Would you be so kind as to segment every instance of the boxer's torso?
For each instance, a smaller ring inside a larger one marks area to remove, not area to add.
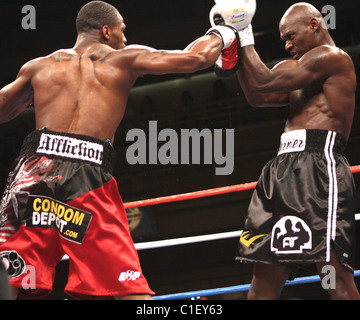
[[[290,111],[285,131],[289,131],[299,129],[318,129],[331,130],[341,134],[348,139],[352,125],[355,103],[355,98],[356,78],[352,64],[348,62],[349,57],[340,50],[337,58],[339,66],[327,77],[309,85],[305,88],[290,92],[289,99],[290,107]],[[324,60],[324,68],[327,67]]]

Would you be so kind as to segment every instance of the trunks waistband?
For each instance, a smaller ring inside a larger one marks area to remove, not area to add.
[[[347,141],[345,137],[332,131],[313,129],[302,129],[288,132],[282,134],[280,141],[280,145],[278,153],[278,156],[282,154],[294,152],[311,151],[322,151],[326,153],[331,152],[336,154],[343,155],[346,147]]]
[[[105,171],[112,173],[114,166],[116,154],[110,142],[101,140],[87,136],[53,131],[44,128],[32,132],[26,137],[20,151],[20,156],[29,156],[35,154],[40,155],[44,155],[50,158],[57,159],[55,158],[81,162],[85,162],[100,166]]]

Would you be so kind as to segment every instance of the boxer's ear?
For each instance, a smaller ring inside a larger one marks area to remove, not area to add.
[[[101,30],[101,36],[106,40],[104,41],[108,41],[110,39],[111,31],[110,27],[108,25],[104,25]]]
[[[321,23],[317,20],[319,19],[313,18],[310,21],[310,25],[312,30],[315,32],[319,30],[319,27]]]

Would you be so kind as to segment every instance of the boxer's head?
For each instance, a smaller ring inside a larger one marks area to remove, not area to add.
[[[300,2],[291,6],[285,13],[282,18],[279,25],[280,36],[285,42],[285,49],[292,55],[294,59],[299,59],[308,51],[320,45],[324,44],[326,38],[330,37],[328,32],[324,27],[323,17],[319,11],[312,5],[304,2]]]
[[[76,21],[76,27],[78,34],[94,34],[98,36],[100,42],[108,45],[115,49],[120,49],[124,47],[126,42],[126,39],[124,35],[125,26],[123,18],[119,12],[114,6],[102,1],[92,1],[83,6],[79,12]]]

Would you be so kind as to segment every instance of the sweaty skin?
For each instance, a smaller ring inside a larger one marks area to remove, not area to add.
[[[33,101],[35,109],[36,130],[45,127],[54,131],[87,135],[103,140],[108,139],[112,141],[116,130],[122,120],[130,91],[138,77],[145,74],[189,73],[210,67],[214,64],[222,49],[223,45],[222,40],[214,35],[205,36],[196,40],[183,50],[174,51],[158,50],[143,46],[125,46],[126,40],[124,35],[125,25],[119,13],[119,23],[112,29],[105,25],[102,30],[88,34],[79,34],[74,48],[56,51],[48,56],[32,60],[22,67],[15,81],[0,90],[0,123],[7,122],[15,117]]]
[[[321,15],[310,6],[302,5],[297,5],[290,8],[284,15],[279,24],[280,36],[285,42],[285,49],[292,55],[294,60],[283,61],[270,70],[266,66],[261,60],[253,46],[247,46],[241,49],[241,65],[238,72],[238,79],[250,104],[261,107],[290,105],[290,112],[285,127],[285,132],[298,129],[318,129],[331,130],[343,135],[348,139],[351,129],[355,105],[356,76],[352,60],[345,52],[336,47],[327,30],[323,28]]]

